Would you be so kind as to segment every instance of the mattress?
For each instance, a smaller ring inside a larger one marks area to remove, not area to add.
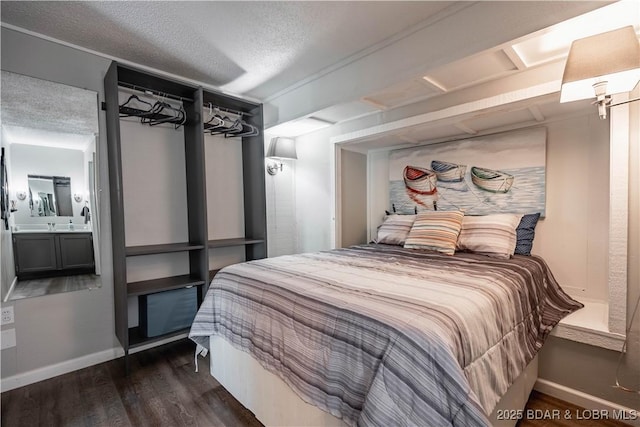
[[[350,425],[430,424],[435,425],[490,425],[488,417],[501,397],[532,361],[547,335],[560,319],[581,306],[563,293],[542,258],[517,256],[507,261],[474,254],[445,255],[384,245],[365,245],[346,249],[265,259],[226,267],[216,276],[192,326],[190,337],[202,347],[208,347],[210,335],[222,336],[233,346],[252,355],[264,368],[280,378],[301,398]]]

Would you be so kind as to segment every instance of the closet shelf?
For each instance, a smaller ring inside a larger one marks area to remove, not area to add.
[[[129,329],[129,348],[133,348],[172,337],[184,334],[188,334],[190,329],[186,328],[164,334],[158,336],[150,337],[145,337],[139,327],[133,327]]]
[[[188,275],[181,275],[141,281],[127,283],[127,296],[136,296],[154,293],[169,290],[183,288],[189,286],[196,286],[205,284],[205,280],[200,280],[187,274]]]
[[[222,239],[208,240],[208,248],[215,248],[228,247],[248,245],[264,243],[265,239],[241,238],[233,238],[229,239]]]
[[[193,244],[186,242],[181,243],[161,244],[137,246],[130,246],[125,248],[125,256],[136,256],[169,253],[204,249],[204,245],[200,244]]]

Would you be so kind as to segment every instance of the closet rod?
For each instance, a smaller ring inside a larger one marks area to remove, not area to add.
[[[169,98],[180,102],[185,101],[193,102],[193,99],[174,95],[137,85],[135,85],[125,82],[119,81],[117,85],[125,88],[136,91],[141,92],[146,95],[151,95],[156,97],[165,98]]]
[[[226,112],[234,114],[240,116],[253,117],[253,114],[248,113],[223,107],[218,106],[212,103],[208,103],[203,105],[203,112],[208,113],[210,109],[215,109]]]

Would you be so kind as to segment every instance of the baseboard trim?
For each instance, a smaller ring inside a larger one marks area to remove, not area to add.
[[[11,390],[71,372],[116,359],[124,356],[124,351],[121,346],[110,349],[44,367],[5,378],[0,379],[0,391],[3,392]],[[136,353],[142,351],[168,343],[186,338],[189,334],[185,333],[130,350],[130,354]]]
[[[614,413],[618,415],[624,413],[627,417],[624,419],[617,418],[630,425],[640,427],[640,410],[633,409],[618,404],[556,383],[548,380],[538,378],[534,386],[534,390],[565,401],[592,411],[606,411],[610,419],[614,419]],[[590,414],[586,414],[585,418]]]
[[[0,388],[2,392],[11,390],[81,369],[95,365],[120,357],[125,354],[121,348],[113,348],[55,364],[33,370],[5,378],[0,380]]]
[[[13,291],[14,290],[18,280],[17,276],[15,276],[9,289],[5,298],[3,302],[9,302],[9,298],[10,298]]]

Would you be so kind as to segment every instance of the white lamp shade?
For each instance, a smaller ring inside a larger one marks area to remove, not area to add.
[[[565,67],[562,83],[560,103],[596,97],[593,85],[600,82],[606,82],[606,92],[602,95],[609,95],[631,91],[640,82],[640,46],[633,27],[629,26],[577,40],[572,43]]]
[[[288,138],[278,137],[271,139],[266,156],[268,158],[293,159],[297,159],[297,156],[295,144],[295,140]]]

